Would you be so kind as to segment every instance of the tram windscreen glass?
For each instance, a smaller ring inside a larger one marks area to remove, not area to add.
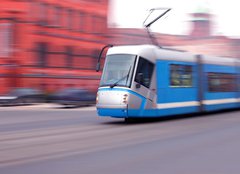
[[[109,55],[106,57],[106,61],[102,76],[100,84],[100,86],[113,86],[111,87],[118,86],[123,86],[130,87],[131,85],[132,78],[133,74],[134,66],[136,58],[136,55],[120,54],[116,54],[118,55]]]

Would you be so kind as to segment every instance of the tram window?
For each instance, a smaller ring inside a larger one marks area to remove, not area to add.
[[[151,78],[153,73],[153,69],[154,67],[153,63],[152,63],[145,59],[140,57],[138,64],[135,80],[135,81],[144,86],[148,88],[150,87]],[[138,74],[142,74],[142,78],[140,80],[137,76]]]
[[[175,87],[192,87],[192,66],[188,65],[171,64],[170,67],[170,86]]]
[[[235,74],[223,73],[213,73],[211,72],[207,74],[208,78],[208,91],[211,92],[233,92],[237,91],[237,76]]]

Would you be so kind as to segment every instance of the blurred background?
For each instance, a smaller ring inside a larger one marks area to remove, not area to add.
[[[166,7],[173,9],[165,17],[152,26],[152,30],[160,45],[188,51],[197,54],[203,54],[230,57],[240,57],[240,26],[235,19],[240,16],[237,3],[237,1],[229,0],[224,0],[220,2],[216,0],[202,1],[181,0],[177,2],[173,0],[150,0],[146,1],[128,0],[63,0],[59,1],[55,0],[1,0],[0,14],[0,94],[2,95],[10,93],[14,90],[23,88],[31,91],[36,90],[38,95],[56,96],[59,91],[67,89],[83,89],[92,94],[96,93],[101,74],[95,70],[98,55],[102,47],[107,44],[152,44],[142,24],[151,8]]]

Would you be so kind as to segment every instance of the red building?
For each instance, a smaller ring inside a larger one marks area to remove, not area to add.
[[[66,87],[85,87],[92,90],[96,90],[100,78],[100,74],[95,72],[95,68],[97,55],[102,46],[106,44],[107,24],[108,0],[15,0],[1,0],[0,11],[0,89],[0,93],[6,93],[12,87],[29,87],[40,88],[47,92],[51,92]]]

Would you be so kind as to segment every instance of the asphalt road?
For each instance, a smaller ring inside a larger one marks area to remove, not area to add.
[[[235,111],[167,120],[162,119],[158,120],[136,123],[125,123],[122,119],[104,118],[97,117],[96,112],[94,107],[83,108],[63,109],[55,107],[44,106],[33,106],[0,108],[0,174],[93,174],[97,173],[106,174],[240,174],[240,111]]]

